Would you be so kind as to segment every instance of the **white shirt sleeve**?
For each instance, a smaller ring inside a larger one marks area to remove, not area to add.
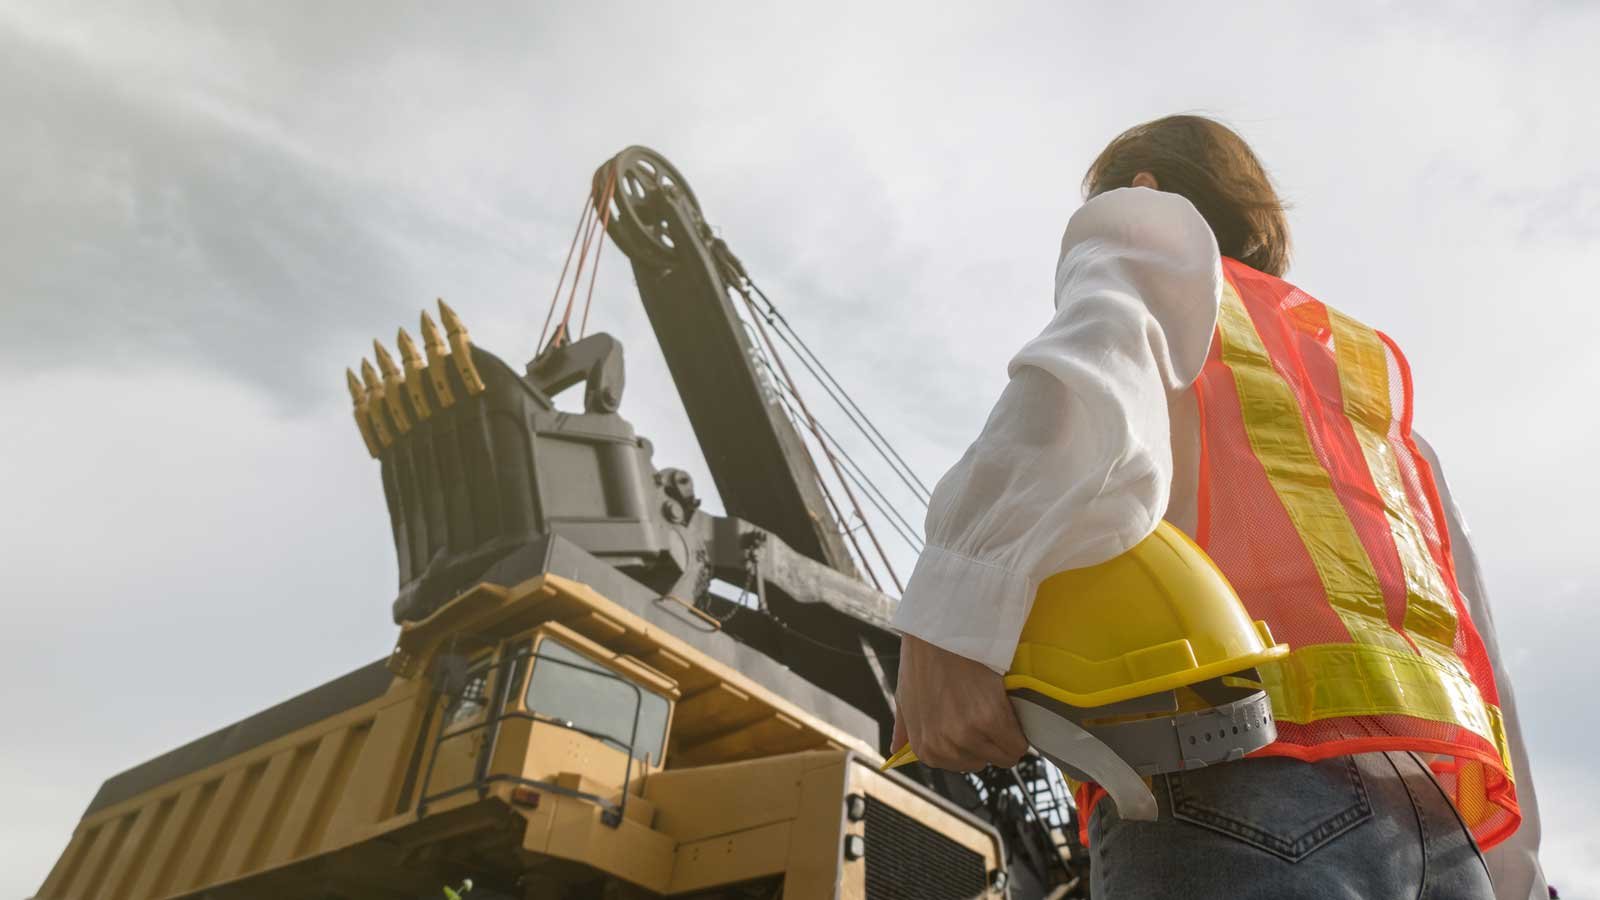
[[[1497,900],[1546,900],[1548,893],[1538,854],[1541,834],[1537,802],[1526,749],[1521,732],[1511,680],[1503,665],[1481,569],[1471,543],[1471,535],[1451,494],[1436,452],[1419,434],[1412,432],[1419,449],[1432,468],[1448,528],[1458,585],[1469,613],[1485,645],[1498,691],[1503,722],[1511,750],[1518,802],[1523,818],[1518,831],[1485,854]]]
[[[1222,279],[1217,245],[1208,225],[1188,200],[1174,194],[1134,187],[1106,192],[1086,203],[1067,224],[1055,280],[1055,315],[1009,362],[1007,385],[977,438],[933,490],[925,523],[926,542],[892,622],[897,629],[1003,672],[1008,668],[1039,582],[1058,571],[1097,564],[1125,551],[1150,534],[1167,507],[1173,474],[1168,396],[1188,388],[1204,363],[1215,327]]]

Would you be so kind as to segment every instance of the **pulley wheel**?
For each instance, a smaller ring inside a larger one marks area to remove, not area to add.
[[[676,258],[678,245],[687,238],[674,234],[665,210],[668,195],[686,199],[698,217],[699,203],[680,172],[658,153],[646,147],[635,145],[620,152],[597,169],[592,182],[593,198],[598,207],[604,200],[608,181],[615,172],[616,184],[611,201],[608,234],[632,260],[652,262],[665,267]]]

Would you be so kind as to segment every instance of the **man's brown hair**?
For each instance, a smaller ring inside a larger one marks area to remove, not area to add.
[[[1238,134],[1214,120],[1194,115],[1172,115],[1136,126],[1119,135],[1101,152],[1084,177],[1083,189],[1088,198],[1114,188],[1129,187],[1138,172],[1151,172],[1161,190],[1185,196],[1198,209],[1215,234],[1221,253],[1274,276],[1284,275],[1290,261],[1290,236],[1283,205],[1258,158]]]

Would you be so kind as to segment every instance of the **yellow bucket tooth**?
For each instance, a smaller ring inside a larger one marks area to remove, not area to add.
[[[352,398],[355,421],[371,456],[375,458],[379,457],[380,447],[368,418],[366,392],[361,382],[352,369],[346,368],[347,384]]]
[[[411,420],[405,408],[404,389],[403,379],[400,370],[388,352],[379,341],[374,340],[373,345],[385,386],[385,403],[398,430],[402,435],[411,429]]]
[[[384,387],[371,363],[363,357],[360,368],[361,379],[365,386],[367,402],[366,411],[374,433],[383,447],[389,447],[394,440],[382,411],[384,392]]]
[[[437,302],[448,338],[452,358],[469,396],[480,393],[486,388],[472,360],[470,337],[465,326],[457,315],[441,298]]]
[[[425,309],[421,314],[420,324],[427,361],[427,369],[437,397],[442,408],[446,408],[454,404],[454,398],[448,377],[447,368],[448,346],[438,326]]]
[[[446,333],[453,338],[456,334],[466,335],[466,328],[454,310],[441,298],[437,298],[436,301]]]
[[[400,370],[392,357],[380,341],[374,339],[373,344],[379,370],[385,378],[386,385],[390,378],[399,376]]]
[[[404,382],[409,397],[419,419],[427,419],[431,414],[431,408],[428,402],[423,380],[426,363],[410,335],[401,327],[397,333],[397,346],[400,352],[405,373]]]

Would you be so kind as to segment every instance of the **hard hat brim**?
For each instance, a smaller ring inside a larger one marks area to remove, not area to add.
[[[1265,623],[1254,622],[1264,648],[1258,652],[1234,656],[1202,665],[1194,665],[1192,655],[1188,655],[1188,665],[1179,665],[1164,673],[1099,690],[1079,693],[1061,686],[1075,681],[1068,672],[1051,672],[1050,660],[1034,656],[1027,672],[1014,671],[1004,677],[1004,685],[1008,691],[1030,690],[1071,706],[1082,707],[1100,707],[1147,695],[1169,691],[1201,682],[1234,674],[1282,659],[1288,655],[1289,647],[1285,644],[1274,644]]]

